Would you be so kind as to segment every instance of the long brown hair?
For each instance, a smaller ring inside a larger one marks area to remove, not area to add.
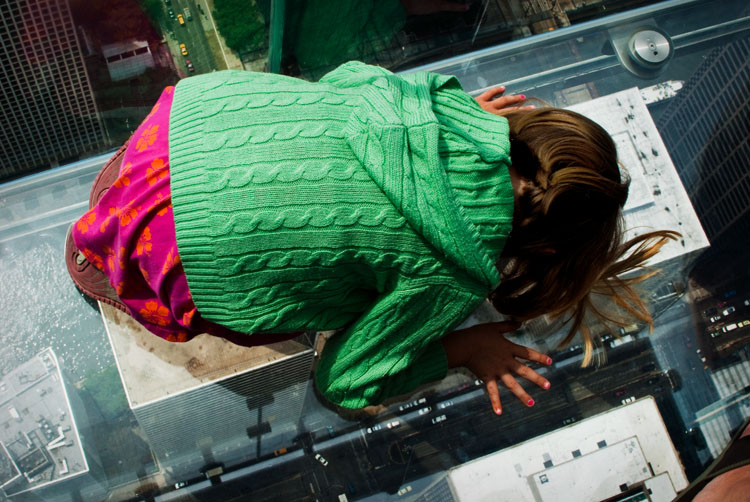
[[[643,269],[645,263],[669,240],[680,236],[673,231],[656,231],[643,234],[623,242],[622,210],[628,194],[629,181],[620,171],[614,142],[603,128],[588,118],[571,111],[553,108],[513,110],[502,114],[509,120],[510,130],[512,168],[521,180],[515,210],[513,228],[501,261],[502,282],[489,298],[499,312],[524,321],[545,314],[555,317],[570,316],[571,329],[560,345],[567,345],[579,330],[584,344],[584,367],[591,362],[595,346],[598,342],[587,321],[591,317],[608,327],[627,324],[626,320],[610,311],[603,311],[594,297],[599,294],[611,298],[617,308],[651,325],[650,312],[632,286],[657,272]],[[620,276],[640,268],[641,275],[625,278]]]

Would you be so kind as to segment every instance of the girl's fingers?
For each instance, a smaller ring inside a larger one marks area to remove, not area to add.
[[[494,97],[502,95],[505,91],[505,86],[500,86],[492,88],[487,90],[481,94],[475,99],[478,101],[485,101],[490,102]]]
[[[514,344],[511,352],[513,356],[534,362],[537,362],[547,366],[552,364],[551,358],[545,354],[539,352],[528,347],[516,344]]]
[[[494,412],[499,415],[502,413],[502,408],[500,399],[499,395],[499,391],[496,379],[492,376],[483,378],[486,383],[486,387],[488,392],[492,407]]]
[[[503,96],[494,100],[490,101],[490,105],[494,108],[499,110],[506,108],[519,108],[515,106],[525,100],[525,95],[511,95],[509,96]]]
[[[505,373],[500,377],[505,386],[524,404],[529,407],[534,405],[534,401],[530,396],[510,373]]]
[[[545,378],[540,375],[535,371],[524,364],[520,362],[516,362],[511,369],[518,375],[533,383],[546,390],[550,388],[550,382]]]

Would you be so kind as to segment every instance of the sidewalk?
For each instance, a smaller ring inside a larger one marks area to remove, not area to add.
[[[243,69],[242,61],[226,46],[224,38],[220,36],[215,26],[215,22],[212,16],[213,4],[213,0],[194,0],[199,10],[194,14],[199,18],[202,25],[212,53],[216,61],[217,66],[219,70],[226,69]]]

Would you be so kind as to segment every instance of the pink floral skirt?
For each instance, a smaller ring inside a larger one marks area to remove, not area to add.
[[[247,346],[267,344],[292,338],[301,333],[267,334],[263,333],[247,334],[239,333],[203,319],[193,303],[177,248],[169,179],[168,138],[169,114],[173,98],[174,86],[165,89],[151,111],[133,135],[125,151],[118,178],[96,205],[76,222],[73,231],[74,242],[92,264],[106,274],[120,299],[128,309],[131,316],[153,333],[169,341],[184,342],[204,332]]]

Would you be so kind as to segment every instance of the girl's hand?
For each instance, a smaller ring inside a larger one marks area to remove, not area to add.
[[[447,355],[449,367],[464,366],[485,382],[492,406],[496,414],[501,414],[502,410],[497,381],[498,379],[517,397],[528,407],[533,406],[535,402],[516,380],[516,374],[546,390],[550,388],[550,382],[517,359],[522,359],[548,365],[552,363],[549,357],[532,349],[508,341],[502,334],[517,329],[519,325],[511,322],[502,322],[477,325],[467,329],[453,332],[441,339]]]
[[[499,86],[488,90],[475,98],[481,108],[488,112],[498,115],[502,115],[507,112],[519,109],[534,109],[535,105],[522,106],[517,106],[521,103],[526,100],[526,95],[516,95],[502,96],[506,89],[505,86]]]

